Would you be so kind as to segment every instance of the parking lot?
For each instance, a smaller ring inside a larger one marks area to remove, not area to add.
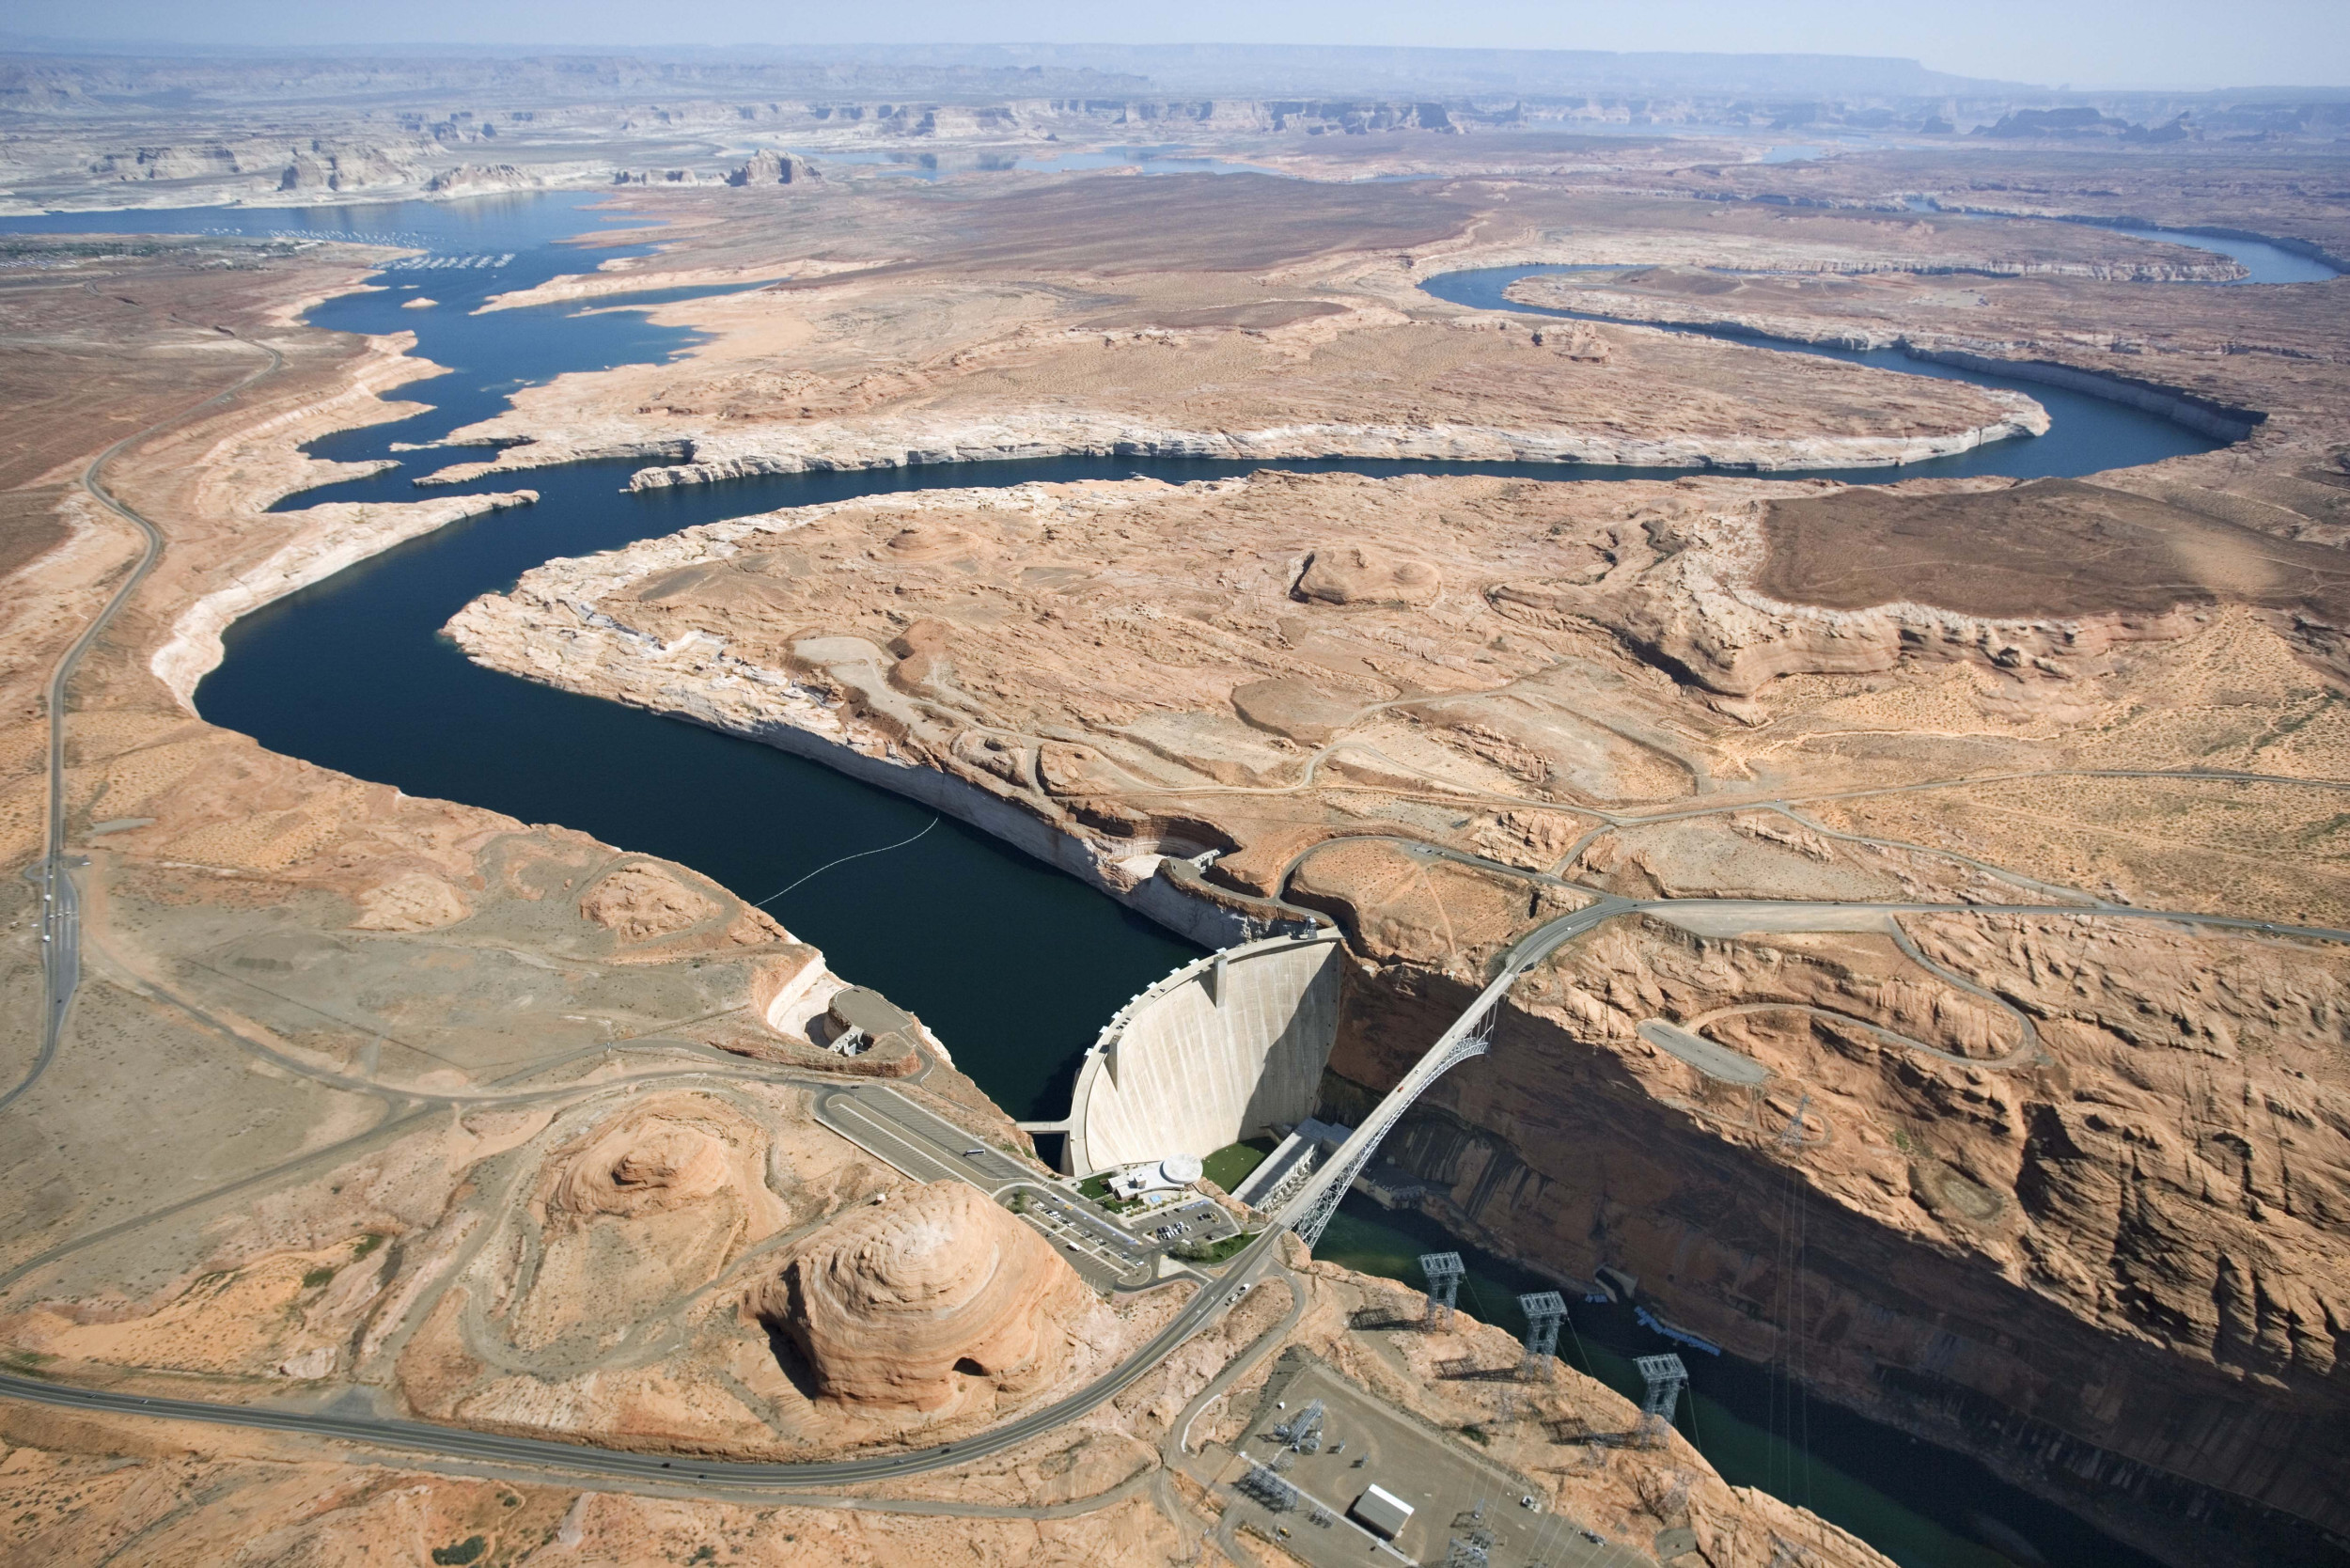
[[[1150,1240],[1164,1247],[1212,1243],[1239,1233],[1240,1226],[1228,1212],[1209,1200],[1199,1199],[1131,1216],[1128,1223]]]
[[[1016,1209],[1058,1247],[1073,1264],[1096,1282],[1129,1286],[1155,1278],[1157,1247],[1127,1232],[1086,1200],[1038,1183],[1025,1183],[1016,1188]]]

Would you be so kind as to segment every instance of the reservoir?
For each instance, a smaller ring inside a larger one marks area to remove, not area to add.
[[[774,749],[638,711],[532,684],[470,665],[438,632],[458,607],[553,557],[589,554],[731,516],[882,492],[1147,476],[1176,482],[1245,473],[1255,463],[1075,457],[1068,459],[788,476],[624,494],[633,463],[588,463],[499,477],[469,489],[537,488],[538,506],[462,522],[396,548],[248,616],[227,631],[225,660],[196,694],[202,715],[284,753],[402,790],[581,829],[611,844],[683,862],[744,897],[759,900],[844,854],[899,843],[932,821],[927,808]],[[921,1014],[987,1093],[1016,1118],[1058,1117],[1065,1110],[1078,1056],[1121,1003],[1197,951],[1086,886],[948,818],[913,844],[810,879],[767,907],[844,974]],[[472,316],[482,299],[594,264],[560,239],[595,226],[594,193],[320,210],[82,214],[0,221],[0,232],[276,232],[420,244],[447,264],[384,272],[382,290],[326,301],[308,319],[324,329],[418,335],[417,353],[450,370],[397,395],[434,406],[404,420],[323,438],[311,450],[340,461],[373,459],[497,413],[514,389],[556,375],[670,356],[694,340],[626,308],[586,315],[561,305]],[[1917,1568],[1992,1568],[2007,1560],[1967,1519],[1987,1511],[2053,1563],[2148,1560],[1961,1460],[1783,1389],[1757,1391],[1767,1372],[1691,1355],[1698,1438],[1729,1478],[1800,1500]],[[1835,474],[1860,481],[1937,475],[2074,476],[2209,448],[2216,443],[2144,413],[2088,396],[1878,353],[1802,349],[1909,372],[2016,387],[2049,408],[2051,433],[1905,467]],[[1427,1222],[1362,1207],[1355,1198],[1328,1234],[1323,1255],[1414,1282]],[[1608,466],[1283,462],[1290,470],[1495,473],[1550,482],[1655,477],[1658,472]],[[1644,1330],[1579,1306],[1575,1362],[1624,1388],[1624,1355],[1667,1348]],[[286,502],[416,500],[408,467],[306,493]],[[1532,313],[1499,299],[1520,268],[1438,277],[1429,291],[1464,305]],[[1494,1302],[1468,1305],[1479,1316],[1512,1325],[1507,1265],[1485,1262]]]

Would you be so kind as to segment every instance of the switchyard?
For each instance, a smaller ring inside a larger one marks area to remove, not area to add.
[[[1434,1565],[1460,1562],[1497,1568],[1651,1568],[1652,1559],[1628,1545],[1595,1538],[1579,1522],[1547,1511],[1548,1488],[1456,1434],[1405,1412],[1313,1356],[1292,1348],[1281,1356],[1246,1430],[1217,1473],[1236,1522],[1249,1526],[1316,1568],[1371,1563]]]

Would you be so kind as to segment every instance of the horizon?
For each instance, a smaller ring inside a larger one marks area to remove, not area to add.
[[[0,35],[0,52],[18,55],[204,54],[281,55],[339,51],[367,55],[474,52],[663,55],[749,49],[809,54],[969,49],[1092,51],[1409,50],[1461,56],[1494,50],[1515,55],[1668,55],[1720,61],[1766,57],[1906,66],[1971,82],[2073,93],[2334,90],[2350,86],[2350,8],[2311,0],[2251,0],[2220,15],[2186,0],[2084,0],[2044,5],[1992,0],[1963,16],[1889,15],[1853,0],[1741,5],[1732,0],[1669,0],[1631,17],[1600,8],[1486,0],[1434,17],[1413,7],[1297,0],[1268,6],[1201,0],[1165,37],[1138,37],[1143,26],[1169,28],[1164,18],[1136,24],[1064,0],[920,1],[855,13],[762,8],[745,0],[679,0],[662,9],[664,39],[645,39],[642,11],[619,0],[523,0],[491,13],[449,0],[420,0],[395,12],[345,3],[297,5],[288,0],[214,0],[196,8],[138,0],[21,0],[15,31]]]

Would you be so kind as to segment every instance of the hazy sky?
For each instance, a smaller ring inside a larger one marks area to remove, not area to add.
[[[1913,0],[1189,0],[1178,6],[1066,0],[880,0],[859,5],[783,0],[11,0],[8,31],[63,38],[297,45],[420,41],[614,45],[897,41],[1272,42],[1893,55],[1962,74],[2083,86],[2350,86],[2350,0],[1950,0],[1931,7]]]

